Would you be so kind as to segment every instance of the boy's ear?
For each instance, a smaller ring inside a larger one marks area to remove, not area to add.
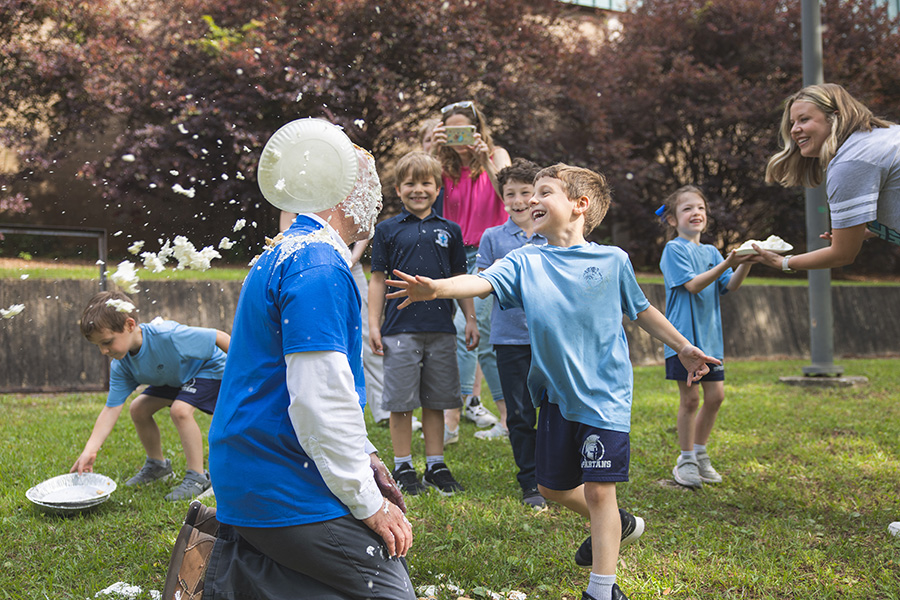
[[[577,215],[583,215],[587,210],[590,204],[590,199],[586,196],[582,196],[575,200],[574,204],[573,212]]]
[[[136,326],[136,322],[133,318],[129,317],[128,317],[125,322],[124,326],[124,330],[129,333],[133,331]]]

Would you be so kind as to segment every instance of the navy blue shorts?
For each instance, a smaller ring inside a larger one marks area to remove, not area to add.
[[[221,383],[219,379],[194,378],[179,388],[170,386],[156,386],[148,385],[141,393],[146,395],[171,400],[181,400],[208,414],[213,414]]]
[[[556,404],[549,403],[545,392],[538,418],[536,449],[536,480],[538,484],[553,490],[570,490],[586,482],[628,482],[630,455],[630,437],[628,433],[601,429],[565,419]]]
[[[666,359],[666,380],[687,381],[688,377],[688,373],[677,356],[673,356]],[[724,381],[724,365],[718,365],[707,363],[710,369],[708,373],[698,381],[703,382]]]

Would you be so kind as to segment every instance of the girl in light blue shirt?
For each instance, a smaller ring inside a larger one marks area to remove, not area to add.
[[[714,246],[699,241],[708,224],[706,197],[695,186],[684,186],[666,198],[661,218],[678,235],[666,244],[660,265],[666,285],[666,318],[694,345],[703,348],[720,361],[724,357],[721,319],[720,296],[739,287],[749,271],[751,255],[739,256],[732,251],[725,260]],[[710,371],[700,382],[703,392],[703,404],[700,408],[700,394],[697,386],[687,386],[687,373],[673,349],[665,346],[666,379],[678,381],[680,399],[677,420],[677,430],[681,453],[673,470],[674,481],[686,487],[699,488],[704,483],[721,482],[721,477],[712,466],[706,447],[712,429],[724,398],[724,367],[710,364]]]

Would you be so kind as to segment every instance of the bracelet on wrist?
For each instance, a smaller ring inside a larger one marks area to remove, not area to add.
[[[781,268],[784,273],[792,273],[795,271],[789,267],[789,262],[793,255],[787,255],[782,258]]]

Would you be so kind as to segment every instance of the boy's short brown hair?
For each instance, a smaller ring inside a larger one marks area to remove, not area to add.
[[[109,304],[110,300],[129,302],[134,307],[134,303],[125,293],[104,291],[93,296],[83,312],[80,323],[81,333],[88,339],[92,334],[101,330],[107,330],[118,333],[124,331],[126,320],[130,318],[138,323],[137,309],[128,312],[124,312],[115,306]]]
[[[497,175],[498,182],[501,192],[505,184],[513,181],[531,184],[533,183],[537,174],[541,171],[541,167],[533,162],[523,158],[515,158],[510,165],[500,170]]]
[[[602,222],[608,211],[611,201],[611,191],[604,174],[584,168],[572,166],[561,163],[540,170],[535,177],[535,181],[545,177],[557,179],[562,182],[563,189],[569,199],[574,201],[583,196],[589,198],[589,205],[585,214],[584,236],[588,234]]]
[[[404,180],[410,177],[417,179],[425,179],[429,177],[433,178],[438,188],[442,187],[442,170],[440,162],[428,153],[421,151],[412,151],[400,158],[395,167],[394,172],[394,182],[396,187],[399,187]]]

